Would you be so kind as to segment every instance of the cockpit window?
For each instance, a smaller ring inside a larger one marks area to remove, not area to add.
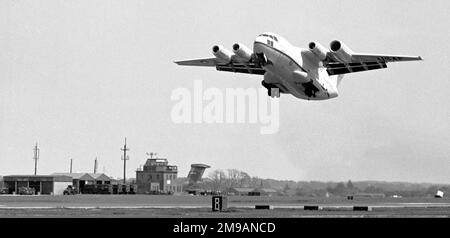
[[[268,37],[278,42],[278,40],[276,36],[269,35],[265,34],[260,34],[262,35],[258,35],[261,36]]]

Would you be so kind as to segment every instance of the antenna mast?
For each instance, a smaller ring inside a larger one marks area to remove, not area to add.
[[[36,143],[36,144],[33,150],[34,150],[34,156],[33,160],[35,160],[35,164],[34,175],[37,175],[37,161],[39,158],[39,154],[40,150],[38,149],[37,142]]]
[[[95,157],[94,166],[94,174],[98,173],[97,172],[97,164],[98,166],[97,161],[97,157]]]
[[[152,152],[148,153],[149,152],[145,153],[150,156],[150,159],[154,158],[152,157],[155,156],[155,159],[157,154],[157,153]]]
[[[126,183],[126,161],[129,160],[129,156],[128,158],[126,154],[127,152],[128,150],[129,152],[129,148],[127,148],[127,140],[125,136],[125,143],[123,148],[120,149],[124,152],[122,159],[124,162],[124,169],[123,174],[124,172],[123,178],[123,182],[125,186]]]

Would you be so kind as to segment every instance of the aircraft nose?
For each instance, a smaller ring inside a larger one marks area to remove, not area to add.
[[[255,53],[261,53],[262,51],[260,46],[257,41],[254,42],[253,51]]]
[[[261,53],[263,52],[262,48],[263,48],[261,44],[263,44],[265,43],[261,40],[263,39],[257,39],[259,38],[255,39],[254,43],[253,50],[255,53]]]

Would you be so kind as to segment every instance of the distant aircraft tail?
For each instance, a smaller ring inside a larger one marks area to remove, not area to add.
[[[194,184],[200,181],[201,181],[203,175],[206,168],[209,168],[210,166],[202,164],[195,164],[191,165],[191,168],[189,172],[188,177],[189,184]]]

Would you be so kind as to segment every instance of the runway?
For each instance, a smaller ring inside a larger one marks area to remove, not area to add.
[[[399,199],[385,198],[369,199],[371,198],[358,199],[349,201],[343,198],[269,197],[228,196],[228,209],[223,212],[212,212],[212,196],[199,196],[177,195],[171,196],[149,195],[75,195],[73,196],[0,196],[0,217],[9,217],[13,215],[20,217],[445,217],[450,218],[450,199],[420,198],[405,198]],[[270,210],[256,210],[254,205],[270,205]]]

